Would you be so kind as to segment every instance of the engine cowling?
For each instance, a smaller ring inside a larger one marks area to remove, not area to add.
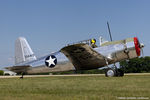
[[[137,56],[140,56],[141,54],[141,49],[139,41],[137,37],[134,37],[135,51],[136,49]]]

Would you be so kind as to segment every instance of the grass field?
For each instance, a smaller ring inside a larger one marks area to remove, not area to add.
[[[113,77],[95,76],[60,76],[44,77],[17,79],[19,78],[5,78],[0,79],[0,100],[115,100],[119,98],[117,97],[143,97],[150,98],[150,75],[140,75],[136,76],[132,75],[132,76],[117,77]]]

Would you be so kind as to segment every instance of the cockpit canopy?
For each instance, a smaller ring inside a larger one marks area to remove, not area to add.
[[[68,47],[70,45],[84,43],[82,44],[86,44],[92,47],[93,48],[97,47],[96,43],[96,39],[92,38],[93,39],[89,39],[76,42],[69,44],[68,43]]]

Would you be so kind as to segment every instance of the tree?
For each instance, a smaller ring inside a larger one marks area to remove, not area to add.
[[[3,75],[4,73],[4,71],[2,70],[0,70],[0,75]]]
[[[136,58],[124,61],[121,61],[120,63],[120,67],[121,65],[124,69],[125,73],[137,73],[146,72],[150,72],[150,57],[149,56],[145,56],[147,57]]]

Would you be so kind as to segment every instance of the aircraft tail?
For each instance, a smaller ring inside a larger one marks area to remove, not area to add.
[[[18,64],[28,61],[36,60],[36,57],[33,52],[28,43],[24,37],[19,37],[15,42],[15,64]]]

